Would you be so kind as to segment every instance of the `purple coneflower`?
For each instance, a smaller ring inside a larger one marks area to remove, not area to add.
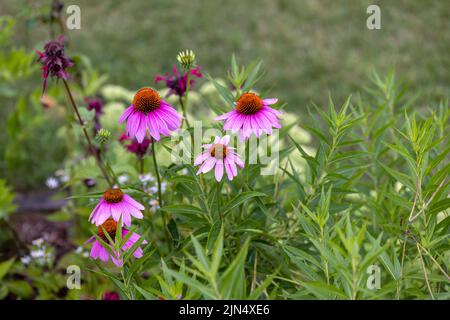
[[[45,92],[48,75],[60,79],[61,78],[67,80],[68,76],[66,69],[70,67],[74,64],[72,60],[66,55],[64,51],[64,47],[62,43],[62,37],[60,36],[57,41],[51,40],[45,44],[44,48],[44,52],[36,51],[39,56],[38,61],[44,66],[42,67],[43,73],[43,95]]]
[[[103,246],[101,242],[96,239],[95,237],[91,237],[87,242],[88,243],[94,242],[90,252],[90,257],[94,259],[99,259],[104,262],[107,262],[110,258],[116,266],[121,267],[123,263],[122,259],[120,257],[121,253],[126,250],[131,248],[139,239],[140,235],[134,232],[128,239],[124,245],[121,249],[122,252],[117,252],[113,255]],[[117,226],[117,222],[112,219],[107,219],[98,229],[97,236],[109,244],[109,241],[107,237],[104,233],[103,229],[107,232],[110,238],[114,241],[116,234]],[[139,247],[134,251],[133,256],[136,258],[141,258],[143,254],[143,250]],[[130,231],[124,228],[122,230],[122,238],[124,238]],[[145,239],[141,244],[146,244],[147,242]]]
[[[180,74],[176,66],[173,66],[173,75],[168,74],[167,72],[165,76],[161,75],[157,75],[154,80],[155,85],[156,84],[161,81],[164,81],[166,85],[169,89],[167,96],[174,94],[180,97],[184,96],[186,91],[187,83],[187,79],[188,77],[187,72],[181,73]],[[190,75],[195,77],[200,78],[204,75],[200,72],[199,66],[190,70]],[[191,78],[189,82],[191,87],[195,84],[195,80]]]
[[[127,226],[131,226],[131,215],[138,219],[142,219],[143,217],[142,211],[145,207],[128,195],[123,193],[121,189],[117,188],[112,188],[105,191],[99,202],[90,215],[89,220],[91,222],[98,226],[102,224],[111,217],[116,221],[119,221],[121,215],[123,223]]]
[[[215,168],[215,177],[217,181],[221,181],[225,169],[228,179],[231,180],[237,175],[237,165],[243,169],[244,165],[239,156],[235,151],[235,149],[228,146],[231,137],[227,135],[223,137],[215,137],[214,143],[210,144],[204,144],[203,146],[206,150],[195,158],[194,166],[201,165],[197,173],[197,174],[209,172],[213,168]]]
[[[133,138],[135,137],[139,143],[143,142],[148,129],[150,134],[155,140],[160,141],[160,135],[170,136],[170,131],[177,130],[181,124],[181,116],[176,112],[174,108],[165,101],[161,99],[157,91],[151,88],[146,87],[138,90],[135,95],[132,103],[119,118],[119,124],[126,120],[126,132],[129,137]]]
[[[253,93],[243,93],[235,104],[236,108],[232,111],[215,118],[215,120],[225,120],[223,128],[225,130],[230,130],[234,133],[239,132],[239,136],[241,140],[247,140],[253,132],[258,138],[264,132],[268,134],[272,134],[272,127],[277,128],[282,128],[278,118],[283,113],[268,106],[275,104],[279,100],[275,98],[269,99],[262,99],[257,95]]]

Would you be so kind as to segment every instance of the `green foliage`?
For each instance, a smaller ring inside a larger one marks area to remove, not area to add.
[[[141,158],[127,152],[119,140],[123,129],[117,125],[117,117],[131,100],[133,91],[114,85],[106,85],[107,76],[95,69],[89,59],[82,55],[76,56],[75,79],[69,82],[87,133],[94,137],[93,123],[96,119],[103,128],[97,138],[102,163],[123,191],[145,205],[144,218],[130,228],[125,237],[120,223],[113,237],[103,230],[106,239],[98,236],[87,219],[92,207],[108,186],[101,176],[95,160],[86,151],[82,126],[74,124],[72,112],[60,85],[49,82],[48,96],[53,98],[52,108],[43,108],[40,83],[31,90],[19,84],[36,71],[32,53],[22,48],[8,48],[0,53],[0,95],[5,98],[8,111],[1,149],[1,171],[6,180],[0,179],[0,219],[15,211],[12,192],[5,181],[17,189],[26,189],[40,184],[57,169],[64,168],[70,176],[59,193],[69,201],[62,210],[48,218],[74,221],[70,234],[75,243],[83,244],[91,234],[111,254],[124,262],[120,268],[89,260],[78,260],[70,254],[58,266],[53,260],[43,267],[26,265],[13,258],[0,263],[0,298],[55,298],[66,282],[60,271],[75,260],[86,271],[85,293],[98,299],[105,288],[115,288],[127,299],[449,299],[449,205],[449,101],[417,110],[417,97],[398,81],[392,71],[384,77],[374,73],[371,84],[362,92],[348,97],[339,103],[330,96],[323,106],[318,94],[307,115],[288,112],[282,102],[274,106],[284,112],[283,127],[279,132],[279,156],[275,174],[261,175],[262,164],[247,164],[232,181],[225,179],[218,184],[212,174],[196,175],[197,169],[190,164],[175,162],[170,153],[178,147],[176,139],[164,138],[154,145],[158,168],[148,154]],[[221,128],[211,117],[230,111],[242,92],[254,91],[265,97],[272,96],[264,92],[262,62],[258,60],[241,67],[233,54],[229,72],[222,72],[223,79],[207,75],[208,81],[189,94],[189,119],[204,120],[202,129]],[[101,116],[85,108],[85,98],[97,95],[100,91],[107,102]],[[156,181],[144,182],[141,174],[156,170],[166,186],[160,203],[156,199]],[[3,18],[0,45],[9,43],[14,23],[13,18]],[[380,288],[374,288],[369,285],[373,266],[380,269]],[[122,250],[134,231],[143,236],[130,248]],[[133,255],[142,245],[144,255],[136,259]],[[86,186],[84,180],[95,179],[95,186]]]
[[[15,211],[16,207],[16,206],[13,202],[15,195],[14,193],[9,186],[7,186],[6,182],[2,179],[0,179],[0,219],[4,219],[6,218]]]

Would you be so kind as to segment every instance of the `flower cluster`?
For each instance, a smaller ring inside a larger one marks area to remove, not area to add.
[[[44,47],[44,52],[35,50],[39,56],[38,61],[42,64],[43,78],[43,93],[45,93],[46,88],[47,78],[50,76],[54,77],[58,79],[62,79],[66,80],[68,76],[66,69],[74,65],[73,61],[65,54],[64,50],[64,46],[62,42],[62,37],[59,37],[57,41],[52,40],[46,43]]]
[[[166,73],[166,76],[161,75],[157,75],[154,79],[155,85],[161,81],[165,82],[166,86],[169,90],[167,96],[174,94],[180,97],[184,96],[187,88],[188,78],[188,72],[180,73],[175,65],[173,67],[173,74]],[[203,75],[200,71],[200,67],[197,67],[190,70],[190,75],[201,79]],[[195,84],[195,80],[190,77],[189,82],[191,88]]]
[[[136,138],[129,138],[126,134],[122,134],[122,135],[119,140],[124,146],[128,151],[134,154],[139,158],[141,158],[146,154],[151,142],[150,138],[145,137],[142,141],[143,142],[138,142]]]
[[[44,239],[39,238],[32,241],[32,247],[28,255],[22,256],[20,259],[23,265],[28,266],[34,262],[39,266],[51,266],[54,260],[54,255],[53,248],[47,245]]]

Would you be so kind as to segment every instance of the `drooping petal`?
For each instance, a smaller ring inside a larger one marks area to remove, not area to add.
[[[220,182],[223,176],[224,168],[223,161],[221,160],[217,160],[215,166],[215,175],[216,181]]]
[[[216,158],[212,157],[210,157],[203,163],[201,172],[204,173],[206,173],[211,170],[214,166],[216,162]]]
[[[123,201],[124,201],[134,207],[138,209],[139,210],[144,210],[145,208],[144,206],[135,200],[130,196],[126,194],[124,194],[123,197]]]
[[[119,125],[120,124],[128,118],[130,114],[134,111],[134,106],[132,105],[130,105],[123,113],[120,117],[118,121]]]
[[[235,110],[234,110],[230,112],[229,112],[214,118],[214,120],[218,121],[227,119],[230,116],[234,113],[235,113]]]
[[[155,122],[156,121],[152,113],[149,113],[146,118],[148,127],[150,132],[150,134],[155,140],[159,141],[160,139],[160,134],[158,130],[157,126]]]
[[[225,137],[224,135],[220,141],[220,143],[224,145],[228,145],[229,141],[230,141],[230,137],[229,135],[225,135]]]
[[[276,98],[269,98],[261,100],[263,101],[263,104],[268,105],[272,105],[276,103],[277,103],[278,99]]]
[[[139,124],[138,128],[136,132],[136,140],[139,142],[137,143],[142,143],[145,137],[147,129],[146,126],[145,118],[145,114],[139,113]]]

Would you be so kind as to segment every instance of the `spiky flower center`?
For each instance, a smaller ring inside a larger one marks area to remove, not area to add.
[[[262,108],[263,104],[262,99],[257,95],[253,93],[245,93],[241,95],[236,104],[236,108],[239,113],[247,115],[251,115],[256,113]]]
[[[98,237],[107,242],[108,240],[107,236],[105,235],[104,230],[105,230],[112,240],[114,240],[116,232],[117,226],[117,222],[114,220],[110,218],[109,218],[100,226],[98,228],[97,233]]]
[[[221,144],[213,144],[211,147],[210,152],[211,156],[216,158],[217,159],[223,159],[227,154],[227,148],[225,145]]]
[[[142,112],[147,113],[155,110],[159,108],[161,103],[161,99],[157,91],[156,91],[151,88],[146,87],[138,90],[135,95],[133,99],[133,104],[136,109]]]
[[[123,192],[118,188],[113,188],[106,190],[103,195],[103,199],[104,198],[106,202],[111,203],[117,203],[121,201],[123,197]]]

